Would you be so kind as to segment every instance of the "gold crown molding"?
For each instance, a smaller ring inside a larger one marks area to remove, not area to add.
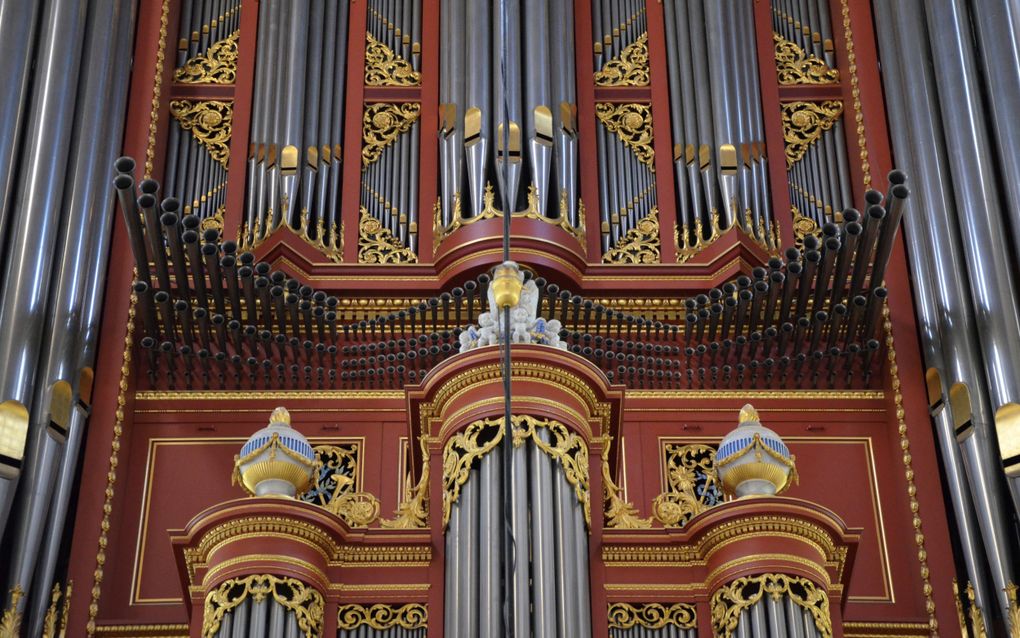
[[[819,102],[796,101],[783,103],[781,109],[787,170],[801,160],[811,145],[817,142],[825,130],[830,130],[843,114],[843,102],[836,100],[827,100]]]
[[[838,70],[830,68],[825,62],[814,55],[806,53],[801,47],[774,32],[773,37],[775,59],[779,85],[813,85],[838,84],[840,79]]]
[[[370,33],[366,32],[365,66],[364,81],[366,86],[421,86],[421,74],[413,69],[410,63],[398,55],[386,45],[373,37]]]
[[[863,400],[874,401],[881,401],[885,399],[885,391],[879,390],[721,390],[627,390],[627,400],[638,399],[730,399],[736,400],[751,399],[766,399],[781,400],[796,399],[812,401],[827,399],[853,401]]]
[[[364,264],[396,264],[417,263],[417,255],[409,248],[404,246],[381,222],[370,215],[365,207],[360,207],[358,261]]]
[[[622,50],[618,56],[606,62],[602,69],[594,72],[594,79],[596,86],[649,86],[649,78],[648,35],[645,31],[636,40]]]
[[[821,638],[832,638],[833,632],[829,609],[828,597],[825,592],[808,579],[778,574],[764,574],[759,576],[740,578],[715,592],[711,599],[712,624],[716,636],[720,638],[732,638],[741,618],[741,612],[751,607],[767,595],[777,601],[786,596],[797,605],[811,613]]]
[[[650,172],[655,172],[654,161],[653,135],[651,106],[647,104],[631,103],[618,104],[610,103],[596,103],[596,115],[609,132],[614,133],[627,146],[632,150],[639,161],[647,166]]]
[[[228,167],[230,152],[229,146],[231,137],[233,110],[233,103],[229,101],[207,100],[197,101],[178,99],[170,101],[170,112],[184,130],[190,131],[197,141],[207,149],[211,157],[225,168]]]
[[[428,610],[425,604],[411,603],[400,606],[377,604],[367,607],[356,604],[345,604],[340,606],[338,610],[338,623],[337,628],[343,630],[351,630],[363,626],[367,626],[379,631],[383,631],[398,627],[405,629],[426,629],[428,624]]]
[[[646,264],[659,263],[661,258],[660,247],[660,231],[657,207],[653,206],[648,215],[642,219],[621,238],[616,245],[603,255],[602,263],[611,264]]]
[[[721,491],[715,467],[715,449],[710,446],[697,444],[689,445],[666,444],[664,449],[667,484],[667,490],[656,497],[653,502],[653,514],[666,527],[681,527],[692,518],[721,500]],[[702,491],[700,495],[696,491],[699,472],[703,478]],[[719,498],[713,499],[713,494]]]
[[[122,625],[97,625],[95,635],[113,638],[135,638],[139,636],[167,638],[188,638],[188,624],[124,624]]]
[[[401,565],[428,564],[432,559],[432,551],[429,545],[380,546],[372,545],[346,545],[341,547],[337,555],[336,564],[342,567],[369,567],[385,565]]]
[[[324,598],[318,591],[293,578],[284,578],[271,575],[253,575],[242,578],[226,580],[207,595],[205,601],[203,623],[201,634],[203,638],[211,638],[216,635],[225,615],[248,598],[260,602],[270,598],[294,614],[300,631],[305,638],[317,638],[321,636],[324,618]]]
[[[697,629],[697,615],[695,606],[687,603],[678,603],[667,606],[659,603],[632,604],[628,603],[611,603],[608,609],[609,628],[626,630],[636,627],[648,629],[660,629],[671,626],[683,629]]]
[[[239,31],[235,31],[223,39],[211,45],[207,51],[186,61],[184,65],[176,69],[174,75],[175,82],[183,84],[235,84],[237,71]]]
[[[134,394],[135,401],[154,401],[167,402],[190,401],[217,401],[288,400],[292,401],[303,400],[391,400],[404,399],[404,392],[393,390],[330,390],[314,391],[292,390],[268,391],[189,391],[183,390],[175,391],[154,390],[156,391],[139,391]]]
[[[407,132],[418,119],[421,111],[421,105],[417,103],[400,103],[396,104],[379,102],[366,105],[363,118],[362,171],[366,170],[368,166],[379,160],[384,150],[396,141],[399,136]]]

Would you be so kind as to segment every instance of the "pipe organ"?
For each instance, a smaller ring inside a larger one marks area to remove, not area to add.
[[[704,638],[1018,635],[1018,361],[1015,199],[1016,15],[1009,2],[820,0],[57,0],[0,0],[0,75],[9,79],[0,108],[0,637],[389,638],[491,637]]]

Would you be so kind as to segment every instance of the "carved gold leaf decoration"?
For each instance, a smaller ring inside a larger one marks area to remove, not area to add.
[[[61,596],[61,589],[59,583],[55,583],[51,592],[51,603],[46,612],[43,624],[43,638],[56,638],[57,634],[57,624],[58,606]]]
[[[402,245],[398,238],[394,237],[390,230],[382,225],[380,221],[369,215],[366,208],[361,207],[360,211],[358,263],[377,264],[417,263],[417,255],[408,248]]]
[[[363,119],[362,171],[379,159],[384,149],[394,142],[398,136],[408,131],[420,115],[420,103],[401,103],[397,104],[383,103],[373,103],[366,106]]]
[[[606,62],[602,69],[595,72],[594,77],[596,86],[649,86],[648,48],[647,43],[648,35],[646,31],[620,52],[619,56]]]
[[[606,128],[618,136],[620,140],[632,150],[640,161],[647,166],[654,173],[654,158],[652,120],[651,106],[647,104],[627,103],[622,104],[606,103],[596,103],[596,115]]]
[[[642,219],[619,240],[616,245],[603,256],[603,262],[611,264],[652,264],[660,262],[660,245],[658,211],[657,207],[653,207],[648,215]]]
[[[366,33],[365,84],[369,86],[421,86],[421,74],[413,69],[410,63],[396,54],[387,46],[373,37],[370,33]]]
[[[384,519],[380,521],[382,528],[401,529],[415,529],[427,527],[428,517],[428,495],[429,473],[428,452],[426,443],[423,438],[421,443],[422,455],[422,468],[418,483],[413,487],[408,487],[403,500],[395,513],[395,519]]]
[[[407,629],[423,629],[427,627],[428,619],[428,611],[426,605],[415,603],[400,606],[377,604],[367,607],[356,604],[342,604],[338,610],[338,629],[349,630],[366,625],[376,630],[386,630],[396,627]]]
[[[235,84],[237,71],[239,31],[235,31],[226,38],[211,45],[207,51],[190,59],[181,67],[176,69],[174,75],[174,80],[179,83],[188,84]]]
[[[602,475],[606,502],[605,515],[605,524],[607,528],[634,529],[651,528],[652,518],[641,518],[636,508],[633,504],[624,500],[621,489],[612,478],[609,465],[609,457],[610,443],[607,442],[603,450],[602,459]],[[612,619],[612,607],[610,610]]]
[[[659,603],[631,604],[627,603],[611,603],[608,610],[609,628],[626,630],[636,627],[647,629],[660,629],[671,626],[683,629],[697,629],[697,624],[696,606],[686,603],[678,603],[667,606]]]
[[[1018,605],[1018,586],[1011,582],[1004,588],[1008,601],[1008,619],[1011,635],[1016,636],[1020,635],[1020,605]]]
[[[712,596],[711,603],[712,623],[715,637],[730,638],[734,635],[740,620],[742,611],[751,607],[767,595],[774,600],[780,600],[785,596],[798,606],[810,612],[817,630],[821,638],[832,638],[833,633],[827,594],[808,579],[780,574],[764,574],[759,576],[740,578],[721,588]]]
[[[189,131],[209,152],[212,158],[227,169],[230,153],[229,147],[232,127],[233,103],[228,101],[207,100],[201,101],[179,100],[170,100],[170,112],[184,130]]]
[[[802,159],[808,148],[818,140],[824,131],[831,129],[843,113],[842,101],[828,100],[820,102],[791,102],[782,104],[782,113],[787,169],[791,168],[794,164]]]
[[[9,591],[10,601],[3,614],[0,618],[0,638],[20,638],[20,631],[22,619],[22,613],[18,610],[18,606],[22,597],[24,596],[24,591],[20,585],[16,585]]]
[[[681,527],[698,514],[722,501],[722,495],[714,465],[715,451],[711,446],[696,444],[687,445],[677,444],[667,444],[665,448],[665,470],[667,482],[667,490],[656,497],[653,502],[653,514],[666,527]]]
[[[968,613],[970,620],[973,638],[987,638],[987,632],[982,614],[982,610],[977,604],[975,591],[972,583],[968,582],[966,589],[966,594],[968,602]]]
[[[803,248],[805,237],[809,236],[821,237],[821,229],[815,220],[802,214],[795,206],[791,206],[791,212],[793,216],[793,230],[795,238],[795,245],[799,248]]]
[[[250,597],[255,601],[260,601],[270,598],[288,610],[293,612],[301,634],[306,638],[318,638],[322,633],[324,617],[324,598],[318,591],[296,579],[269,575],[253,575],[245,577],[226,580],[208,593],[205,600],[202,633],[202,638],[211,638],[216,636],[226,614]]]
[[[773,33],[776,65],[779,85],[830,84],[837,84],[840,80],[838,70],[830,68],[824,61],[813,55],[807,53],[796,44],[783,38],[778,33]]]

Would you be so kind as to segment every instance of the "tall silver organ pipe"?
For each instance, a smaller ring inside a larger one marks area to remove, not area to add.
[[[256,70],[252,101],[252,118],[248,162],[248,180],[241,242],[243,247],[252,248],[285,223],[306,238],[332,249],[338,249],[341,240],[340,197],[342,144],[349,3],[323,0],[265,0],[259,4]]]
[[[933,314],[938,334],[923,326],[924,343],[928,366],[941,383],[930,391],[942,393],[934,411],[940,438],[958,441],[961,459],[954,468],[952,451],[941,446],[964,557],[987,627],[1002,626],[1008,604],[1002,590],[1009,581],[1015,582],[1015,537],[995,437],[995,410],[1014,399],[1004,384],[1012,379],[1012,370],[1001,371],[1001,363],[1018,360],[1013,352],[1017,336],[1009,324],[1015,320],[1014,285],[1003,252],[1008,241],[999,213],[997,192],[987,165],[988,140],[975,78],[945,77],[965,73],[975,61],[967,29],[962,28],[960,7],[947,5],[927,9],[918,1],[880,5],[878,36],[883,57],[888,59],[884,80],[891,119],[900,125],[892,127],[895,155],[917,180],[912,186],[926,215],[911,216],[906,226],[912,269],[932,284],[914,287],[923,320]],[[968,495],[954,487],[953,477],[962,472],[972,501],[977,530],[963,507]]]
[[[83,0],[54,0],[43,7],[23,148],[24,152],[18,161],[20,168],[4,266],[2,297],[0,303],[0,360],[6,362],[0,368],[0,400],[7,409],[33,411],[42,407],[33,404],[45,325],[56,240],[59,228],[66,223],[66,209],[62,201],[74,112],[78,91],[77,83],[85,28],[87,3]],[[0,529],[6,529],[10,510],[21,469],[20,457],[0,465]]]
[[[572,227],[580,224],[578,213],[576,91],[573,58],[573,24],[569,3],[546,0],[507,0],[507,49],[510,55],[504,66],[499,59],[503,46],[498,17],[499,4],[468,0],[444,0],[441,9],[441,29],[444,43],[440,55],[440,217],[444,227],[454,222],[455,215],[470,219],[484,212],[487,189],[493,188],[493,201],[501,201],[504,190],[514,212],[527,207],[540,216],[556,219],[563,216]],[[497,171],[497,162],[503,162],[500,152],[505,145],[507,151],[506,184],[502,183],[504,170]],[[504,108],[509,122],[508,131],[501,131]],[[506,95],[501,89],[505,73]]]
[[[664,7],[668,79],[670,92],[673,152],[681,246],[694,245],[735,224],[771,248],[775,243],[774,221],[770,202],[753,12],[753,4],[666,0]]]

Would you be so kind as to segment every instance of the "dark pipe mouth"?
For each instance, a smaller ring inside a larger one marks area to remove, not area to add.
[[[819,245],[819,239],[813,235],[806,235],[803,241],[803,244],[806,252],[812,251],[817,249]]]
[[[835,237],[830,237],[825,241],[825,246],[826,250],[832,251],[839,250],[841,243],[839,239]]]
[[[907,175],[905,171],[898,169],[893,169],[888,175],[888,179],[890,183],[896,185],[900,185],[904,184],[907,180]]]
[[[149,287],[147,283],[142,281],[137,281],[133,283],[133,288],[134,292],[141,294],[147,291]]]
[[[198,244],[198,233],[193,230],[186,230],[182,235],[182,240],[186,243],[191,244],[193,243]]]
[[[170,297],[169,293],[165,291],[161,290],[155,293],[154,298],[157,302],[162,303],[168,301]]]
[[[887,289],[883,287],[879,287],[873,291],[873,295],[879,299],[885,299],[888,295]]]
[[[861,215],[859,211],[855,208],[847,208],[842,212],[844,223],[854,222],[859,221]]]
[[[177,300],[174,305],[175,310],[180,311],[184,311],[188,309],[188,303],[182,300]]]
[[[868,208],[867,213],[870,219],[880,220],[885,217],[886,212],[884,208],[878,205],[873,205]]]
[[[785,279],[785,275],[781,272],[776,271],[776,272],[771,273],[770,278],[773,283],[778,284],[783,283]]]
[[[131,189],[134,182],[133,178],[129,175],[125,174],[120,175],[116,176],[113,182],[116,189],[121,190],[127,190]]]
[[[140,191],[144,193],[155,194],[159,189],[159,183],[154,180],[150,179],[145,179],[140,182],[139,187]]]
[[[175,212],[179,210],[180,206],[180,202],[177,198],[169,197],[164,199],[161,205],[162,210],[166,212]]]
[[[214,255],[217,251],[217,247],[213,244],[208,244],[202,244],[201,250],[202,254],[209,256]]]
[[[866,192],[865,196],[865,200],[868,204],[873,206],[879,204],[883,201],[883,197],[882,193],[876,190],[872,189]]]
[[[908,187],[902,184],[898,184],[891,189],[892,196],[896,199],[905,199],[909,197],[910,192]]]
[[[836,304],[833,308],[834,313],[838,315],[845,315],[848,311],[846,305],[839,303],[841,304]]]
[[[219,231],[211,228],[204,231],[203,236],[204,241],[208,243],[215,243],[219,236]]]
[[[200,219],[196,215],[190,214],[183,217],[182,222],[183,226],[188,229],[197,229],[200,225]]]
[[[854,296],[853,302],[855,306],[864,307],[867,303],[867,298],[861,295]]]
[[[127,156],[123,156],[115,160],[114,166],[116,170],[121,173],[129,173],[133,172],[136,166],[135,160],[132,158]]]
[[[165,226],[175,226],[178,221],[178,217],[175,213],[171,212],[165,212],[160,218],[161,224]]]
[[[156,200],[154,196],[150,194],[142,194],[137,201],[139,207],[145,209],[149,209],[153,208],[156,204]]]
[[[835,237],[838,233],[838,226],[832,222],[828,222],[823,225],[822,230],[823,235],[827,237]]]
[[[141,346],[146,349],[152,349],[155,345],[155,339],[150,336],[147,336],[142,338],[141,342]]]
[[[788,272],[792,275],[798,275],[803,270],[803,266],[798,262],[791,262],[787,267]]]
[[[800,260],[801,254],[799,250],[795,248],[791,247],[786,250],[785,255],[788,262],[795,262]]]
[[[855,236],[859,235],[863,232],[863,228],[858,222],[854,221],[847,224],[844,229],[847,234]]]
[[[812,262],[817,262],[821,260],[821,254],[816,250],[809,250],[805,255],[805,259]]]

